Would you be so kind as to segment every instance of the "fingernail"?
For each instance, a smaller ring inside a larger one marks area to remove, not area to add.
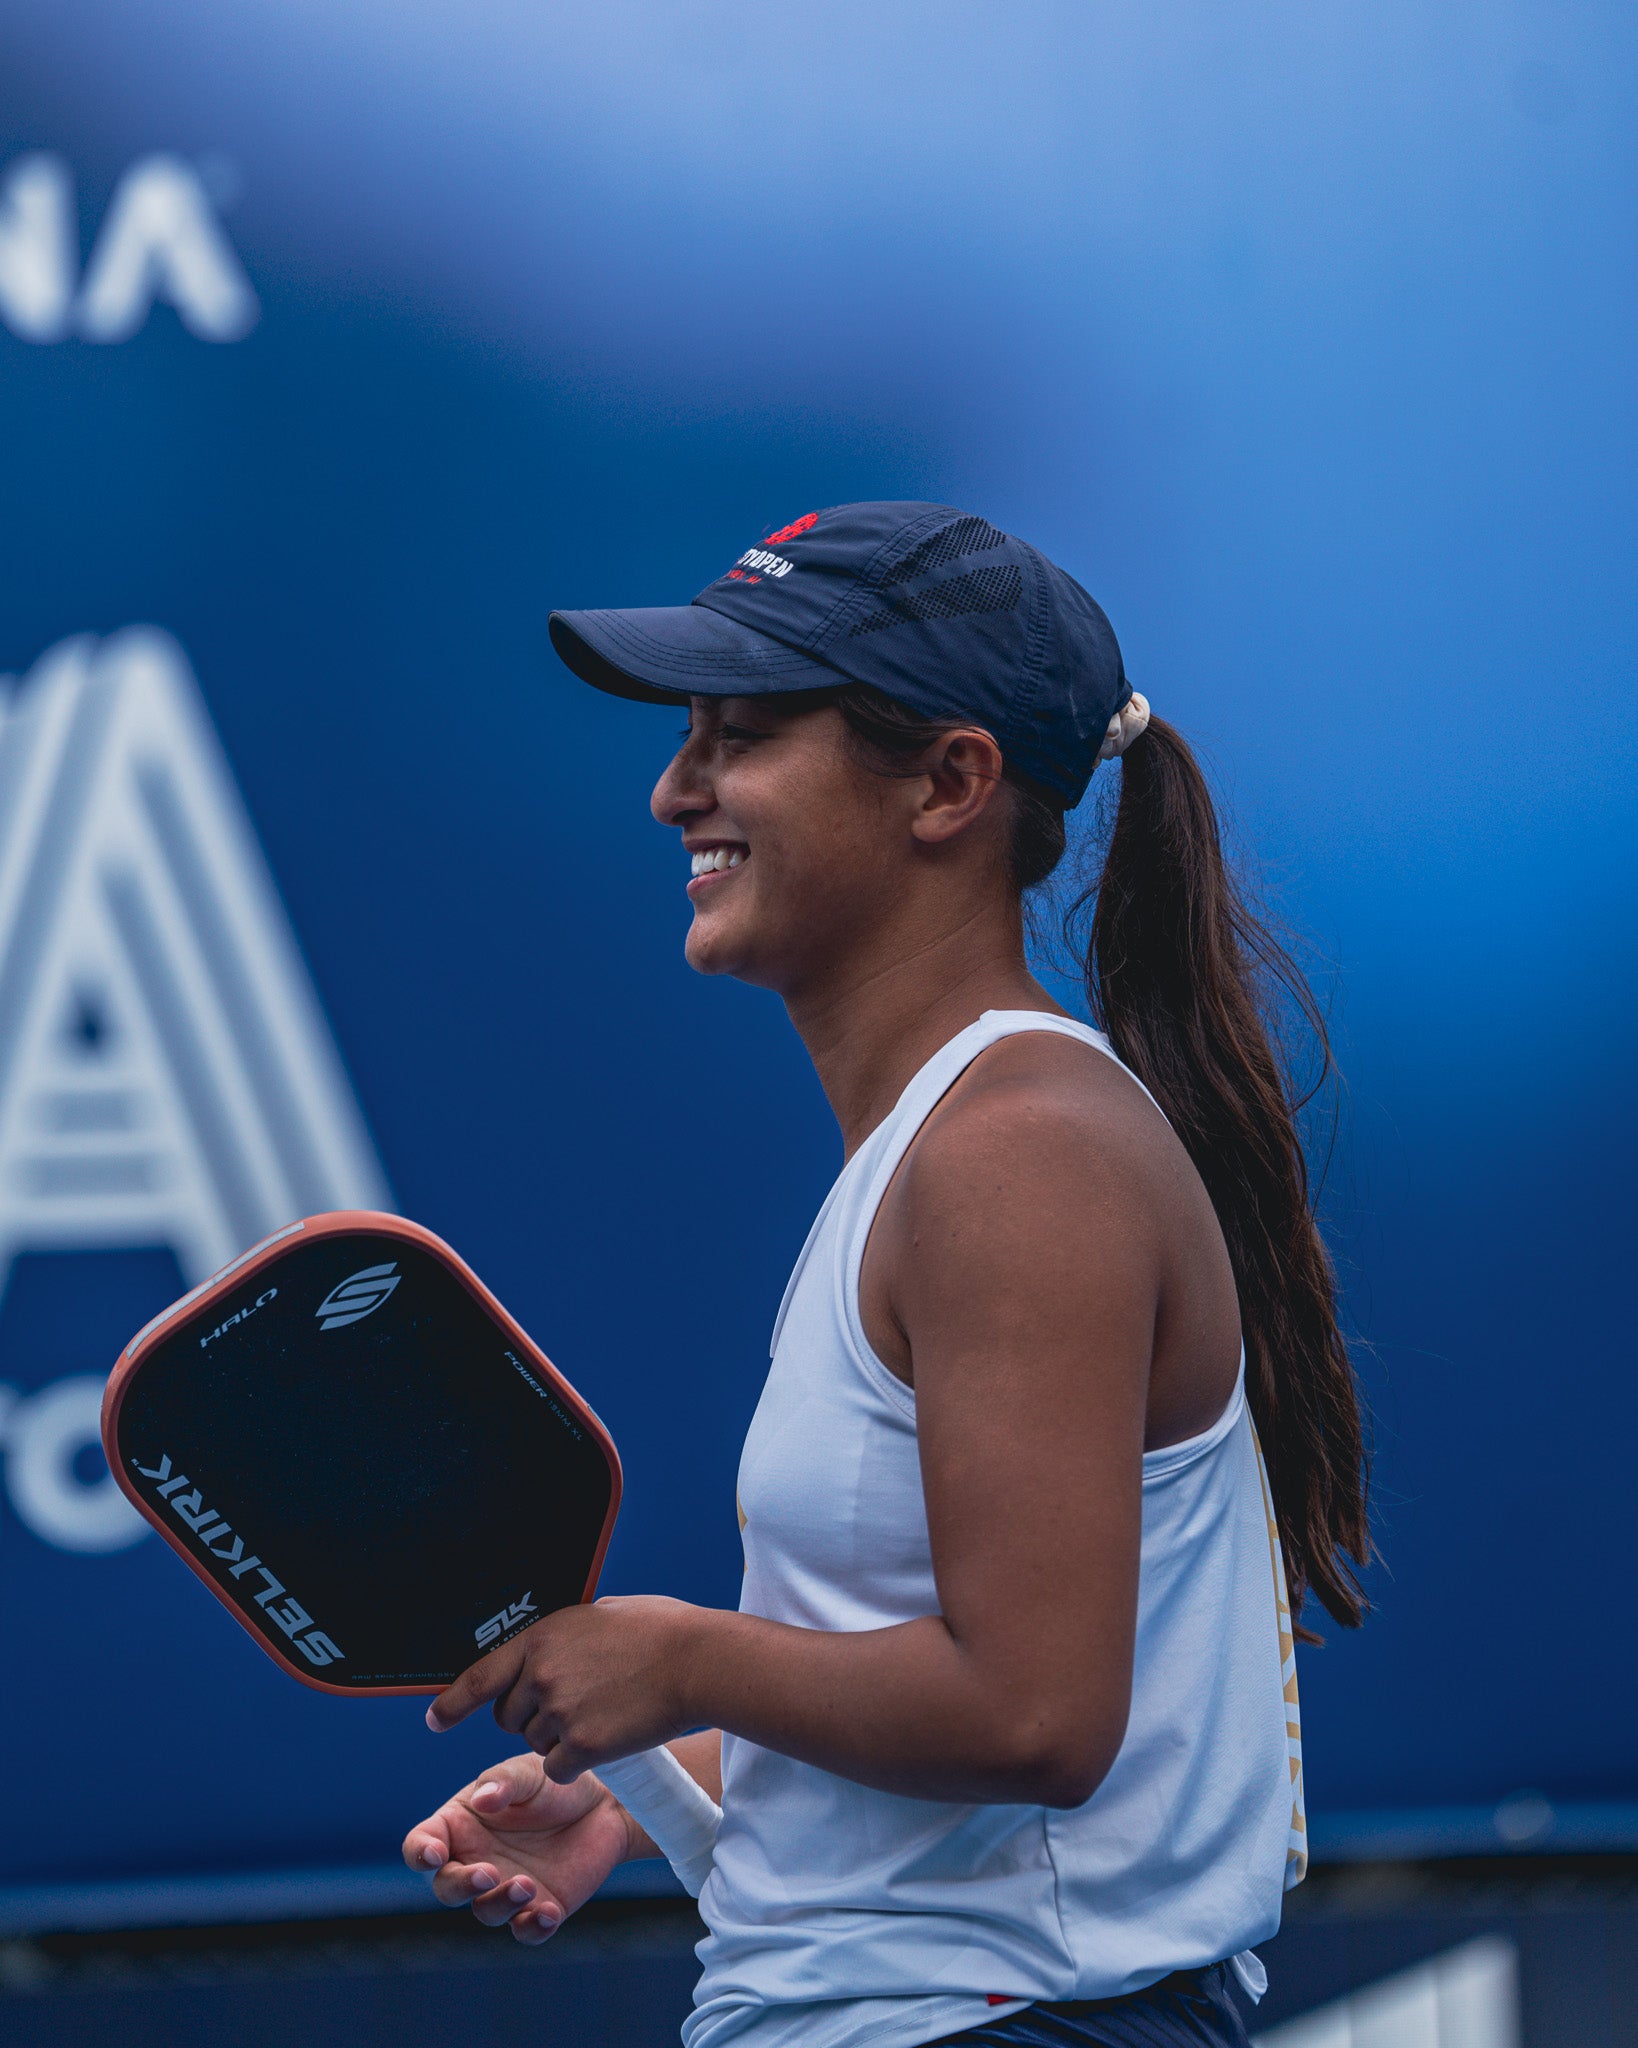
[[[441,1868],[446,1860],[446,1852],[438,1844],[429,1844],[422,1852],[421,1860],[423,1865],[435,1869]]]
[[[496,1781],[486,1781],[475,1788],[474,1798],[482,1797],[488,1794],[500,1794],[504,1788]]]
[[[507,1897],[512,1903],[521,1904],[528,1902],[533,1896],[534,1889],[532,1884],[525,1880],[515,1880],[508,1886]]]
[[[429,1706],[426,1712],[425,1719],[427,1727],[433,1732],[437,1733],[444,1732],[442,1724],[438,1718],[435,1706]]]
[[[555,1933],[559,1924],[558,1920],[552,1915],[542,1912],[534,1916],[536,1925],[543,1934],[549,1936]]]
[[[485,1869],[479,1869],[473,1873],[470,1881],[473,1892],[484,1892],[495,1888],[498,1881],[496,1873]]]

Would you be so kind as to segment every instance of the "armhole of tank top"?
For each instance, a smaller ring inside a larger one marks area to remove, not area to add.
[[[1143,1454],[1142,1482],[1144,1486],[1174,1475],[1212,1453],[1225,1443],[1249,1411],[1245,1390],[1246,1355],[1242,1338],[1236,1381],[1224,1409],[1214,1423],[1196,1435]]]

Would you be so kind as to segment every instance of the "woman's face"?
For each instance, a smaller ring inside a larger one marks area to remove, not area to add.
[[[693,870],[685,884],[695,912],[686,943],[686,959],[700,973],[725,974],[787,994],[826,972],[878,928],[891,901],[895,870],[911,854],[910,816],[916,800],[908,784],[869,772],[853,755],[843,717],[834,706],[791,711],[763,698],[695,698],[684,743],[656,786],[650,805],[657,820],[678,827]]]

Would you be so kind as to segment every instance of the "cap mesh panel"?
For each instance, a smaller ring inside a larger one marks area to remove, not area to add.
[[[883,578],[884,585],[891,586],[909,582],[962,556],[1005,544],[1007,536],[980,518],[968,516],[936,531],[921,542]]]
[[[890,608],[869,613],[856,622],[848,637],[856,637],[912,620],[953,617],[965,614],[1002,612],[1016,608],[1022,597],[1022,574],[1016,564],[997,564],[974,570],[915,592],[895,590],[889,595]]]

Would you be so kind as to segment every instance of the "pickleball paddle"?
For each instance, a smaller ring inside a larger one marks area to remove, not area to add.
[[[120,1355],[104,1395],[102,1433],[109,1468],[133,1504],[285,1672],[318,1690],[361,1696],[438,1692],[472,1662],[554,1609],[592,1599],[618,1508],[622,1476],[614,1443],[596,1415],[454,1251],[422,1227],[382,1212],[348,1211],[309,1217],[262,1241],[146,1325]],[[719,1810],[670,1752],[660,1747],[598,1769],[696,1896],[708,1870]]]

